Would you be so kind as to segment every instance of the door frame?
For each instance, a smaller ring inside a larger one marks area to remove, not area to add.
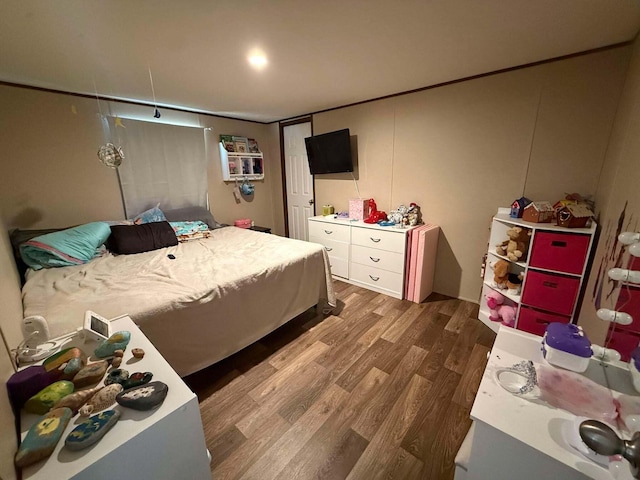
[[[289,238],[288,206],[287,196],[286,169],[284,146],[284,135],[283,130],[285,127],[303,123],[310,123],[312,135],[313,135],[313,116],[305,116],[292,120],[281,122],[279,122],[279,132],[281,171],[282,181],[282,195],[283,197],[285,236]],[[315,199],[315,176],[312,174],[312,183],[314,203],[313,206],[313,214],[315,215],[316,210]]]

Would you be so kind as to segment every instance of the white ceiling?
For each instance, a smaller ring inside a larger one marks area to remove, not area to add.
[[[640,28],[640,0],[253,0],[1,0],[0,5],[0,80],[78,93],[90,94],[153,103],[149,74],[150,67],[158,104],[246,119],[269,122],[502,69],[632,40]],[[261,71],[252,70],[245,57],[252,48],[263,49],[270,63]]]

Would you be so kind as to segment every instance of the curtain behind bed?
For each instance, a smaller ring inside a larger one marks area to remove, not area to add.
[[[111,141],[123,147],[125,157],[118,171],[126,217],[130,218],[159,203],[163,209],[173,209],[191,206],[207,207],[207,162],[205,152],[204,129],[126,119],[120,119],[119,126],[113,117],[107,117]]]

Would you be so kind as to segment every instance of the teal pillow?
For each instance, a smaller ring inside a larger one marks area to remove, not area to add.
[[[47,234],[36,237],[20,245],[20,254],[24,262],[30,267],[35,270],[46,268],[84,264],[95,257],[100,246],[105,243],[111,232],[109,225],[104,222],[93,222],[68,229]]]

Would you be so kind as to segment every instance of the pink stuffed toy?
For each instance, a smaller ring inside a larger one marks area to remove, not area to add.
[[[501,293],[492,290],[485,295],[486,302],[490,310],[489,320],[498,322],[501,321],[503,325],[513,327],[515,322],[516,311],[515,307],[508,305],[503,305],[505,298]]]

